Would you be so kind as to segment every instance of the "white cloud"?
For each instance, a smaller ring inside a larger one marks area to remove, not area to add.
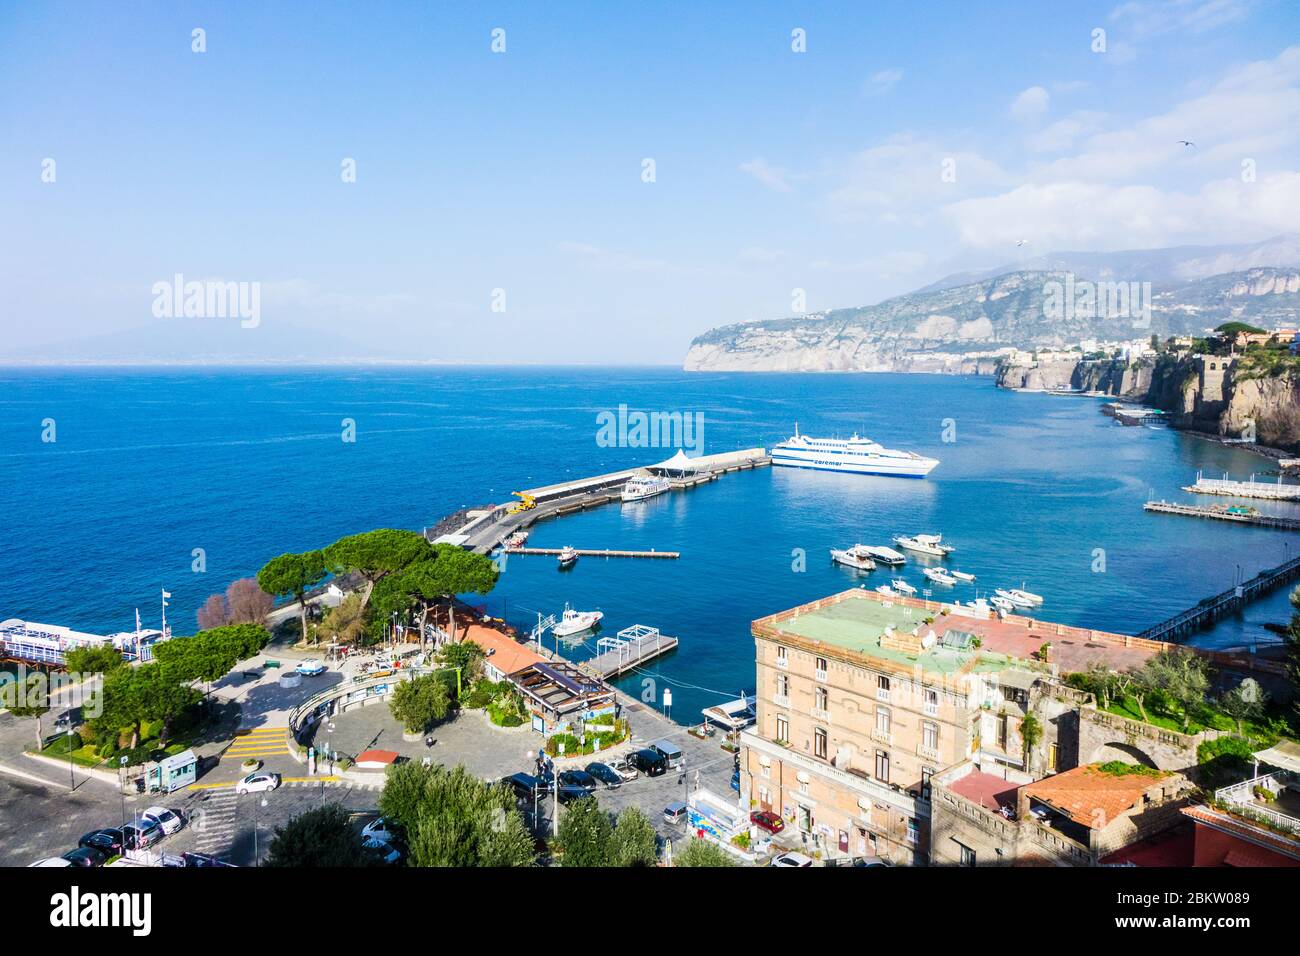
[[[1133,0],[1117,7],[1110,13],[1110,20],[1121,25],[1138,39],[1181,31],[1203,33],[1246,17],[1254,0]]]
[[[1010,106],[1010,113],[1016,119],[1023,122],[1036,120],[1048,111],[1050,103],[1050,93],[1042,86],[1034,86],[1026,89],[1017,96]]]
[[[1067,117],[1052,123],[1028,136],[1027,141],[1031,148],[1038,152],[1061,152],[1071,149],[1081,137],[1093,134],[1101,129],[1105,118],[1105,114],[1093,111],[1077,111]]]
[[[666,260],[647,257],[640,257],[618,252],[588,243],[572,241],[562,241],[556,244],[558,250],[571,256],[584,265],[607,271],[649,273],[665,273],[679,271],[677,267]]]
[[[892,89],[903,77],[903,70],[891,68],[874,73],[863,85],[863,94],[868,95],[881,95]]]
[[[739,169],[769,188],[781,192],[790,192],[793,188],[791,184],[792,176],[787,170],[770,165],[767,161],[760,157],[739,164]]]

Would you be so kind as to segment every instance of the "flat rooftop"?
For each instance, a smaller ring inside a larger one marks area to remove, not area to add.
[[[986,673],[1009,669],[1044,671],[1048,668],[1036,658],[1043,645],[1051,643],[1050,661],[1061,673],[1084,672],[1093,661],[1101,661],[1117,672],[1140,665],[1163,647],[1158,643],[1116,634],[1057,624],[1037,617],[977,618],[955,612],[951,603],[884,595],[857,587],[815,602],[759,619],[753,625],[755,636],[791,637],[902,666],[944,675],[961,672]],[[918,655],[881,646],[881,638],[888,626],[898,633],[912,632],[927,617],[934,617],[933,623],[919,633],[932,629],[938,639],[934,647]],[[979,638],[979,650],[960,650],[962,633]]]
[[[964,673],[994,673],[1009,669],[1040,669],[1046,674],[1047,670],[1043,665],[1002,652],[983,643],[980,648],[961,649],[944,645],[944,638],[951,632],[976,634],[977,620],[954,615],[943,616],[919,607],[867,599],[844,599],[774,621],[768,619],[779,632],[909,668],[945,675]],[[910,633],[919,626],[921,635],[932,629],[937,639],[935,645],[919,654],[881,646],[887,627],[899,633]],[[927,616],[935,616],[932,625],[922,623]]]

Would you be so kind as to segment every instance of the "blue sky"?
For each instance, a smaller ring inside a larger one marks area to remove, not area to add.
[[[0,353],[150,325],[151,284],[174,276],[262,283],[262,328],[280,323],[325,339],[338,335],[424,359],[494,362],[679,362],[692,336],[718,324],[791,314],[792,289],[805,289],[808,310],[873,303],[963,268],[1015,261],[1017,237],[1035,252],[1261,240],[1300,223],[1300,5],[1282,0],[1140,0],[1128,3],[740,4],[6,4],[0,8],[0,201],[4,340]],[[505,29],[506,53],[490,51],[492,29]],[[343,159],[356,159],[357,182],[341,182]],[[206,53],[191,51],[193,28],[206,30]],[[806,53],[791,50],[793,29],[806,31]],[[492,289],[505,289],[505,312],[492,312]],[[56,182],[41,182],[44,160],[55,160]],[[1105,29],[1106,52],[1092,51],[1094,29]],[[655,161],[655,182],[642,182],[644,159]],[[1242,181],[1242,161],[1254,161],[1255,179]],[[951,158],[957,181],[940,178]]]

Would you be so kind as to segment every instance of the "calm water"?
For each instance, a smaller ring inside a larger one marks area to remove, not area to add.
[[[282,551],[319,547],[344,534],[381,526],[421,528],[459,507],[507,499],[509,491],[666,458],[671,450],[597,447],[596,413],[622,404],[645,410],[704,412],[706,452],[773,444],[798,424],[809,434],[862,434],[943,460],[926,482],[774,469],[732,474],[697,489],[627,506],[614,505],[536,526],[530,544],[680,550],[680,561],[582,559],[570,572],[558,572],[551,558],[512,557],[488,604],[520,626],[571,604],[605,611],[605,635],[638,622],[681,637],[681,648],[649,670],[674,687],[674,714],[688,721],[704,706],[753,685],[752,619],[859,583],[885,584],[889,570],[862,576],[829,564],[828,549],[858,542],[887,544],[894,533],[940,532],[959,549],[949,565],[977,574],[979,588],[1025,586],[1046,596],[1044,618],[1133,633],[1282,559],[1290,539],[1283,533],[1142,513],[1147,497],[1179,498],[1197,470],[1243,478],[1270,465],[1256,456],[1168,431],[1115,426],[1093,400],[1001,392],[988,379],[894,375],[700,375],[660,369],[477,369],[437,370],[0,371],[0,613],[103,633],[131,628],[137,606],[147,626],[157,624],[159,588],[172,591],[171,622],[185,634],[204,598]],[[1261,624],[1288,614],[1284,590],[1195,639],[1216,646],[1276,640]],[[57,442],[41,442],[42,419],[56,420]],[[356,442],[341,441],[342,419],[356,421]],[[926,583],[915,560],[903,574],[919,588]],[[196,547],[206,552],[206,573],[190,570]],[[958,586],[955,596],[974,597],[974,586]],[[951,418],[956,441],[941,440]]]

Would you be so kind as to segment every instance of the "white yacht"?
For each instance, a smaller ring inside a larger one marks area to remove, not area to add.
[[[603,611],[578,611],[573,609],[566,603],[561,619],[552,627],[552,632],[555,636],[563,638],[582,633],[591,629],[603,618]]]
[[[910,478],[924,478],[940,461],[910,452],[885,448],[872,440],[854,434],[847,440],[814,438],[799,434],[797,422],[794,437],[773,447],[771,454],[773,465]]]
[[[900,578],[891,580],[890,585],[895,591],[908,596],[913,596],[917,593],[917,589],[906,581]]]
[[[558,554],[557,559],[559,567],[564,568],[571,566],[576,562],[579,556],[577,550],[570,546],[565,546]]]
[[[857,544],[850,548],[842,550],[832,549],[830,553],[833,562],[861,571],[870,571],[875,569],[875,562],[863,545]]]
[[[1021,589],[1008,589],[1008,593],[1012,600],[1021,600],[1026,602],[1030,605],[1040,605],[1045,602],[1042,596],[1023,589],[1023,584]]]
[[[1008,601],[1018,608],[1030,608],[1034,606],[1033,602],[1024,597],[1020,596],[1021,592],[1014,590],[995,589],[994,595]]]
[[[875,591],[880,594],[887,597],[894,597],[898,596],[898,593],[888,585],[880,585],[875,588]]]
[[[951,546],[942,544],[940,535],[919,534],[912,536],[897,535],[893,541],[904,549],[936,557],[945,557],[956,549]]]
[[[625,483],[620,499],[624,502],[638,501],[654,497],[671,489],[671,482],[666,478],[658,476],[647,475],[643,476],[634,476]]]
[[[958,580],[967,583],[975,582],[976,575],[954,569],[950,569],[949,574]]]
[[[996,594],[988,600],[994,607],[1001,611],[1007,612],[1011,612],[1015,610],[1015,605],[1008,599]]]
[[[880,546],[860,546],[871,556],[876,563],[891,566],[900,566],[906,563],[906,556],[892,548]]]
[[[921,571],[928,579],[936,583],[949,586],[955,585],[958,581],[943,568],[925,568]]]

